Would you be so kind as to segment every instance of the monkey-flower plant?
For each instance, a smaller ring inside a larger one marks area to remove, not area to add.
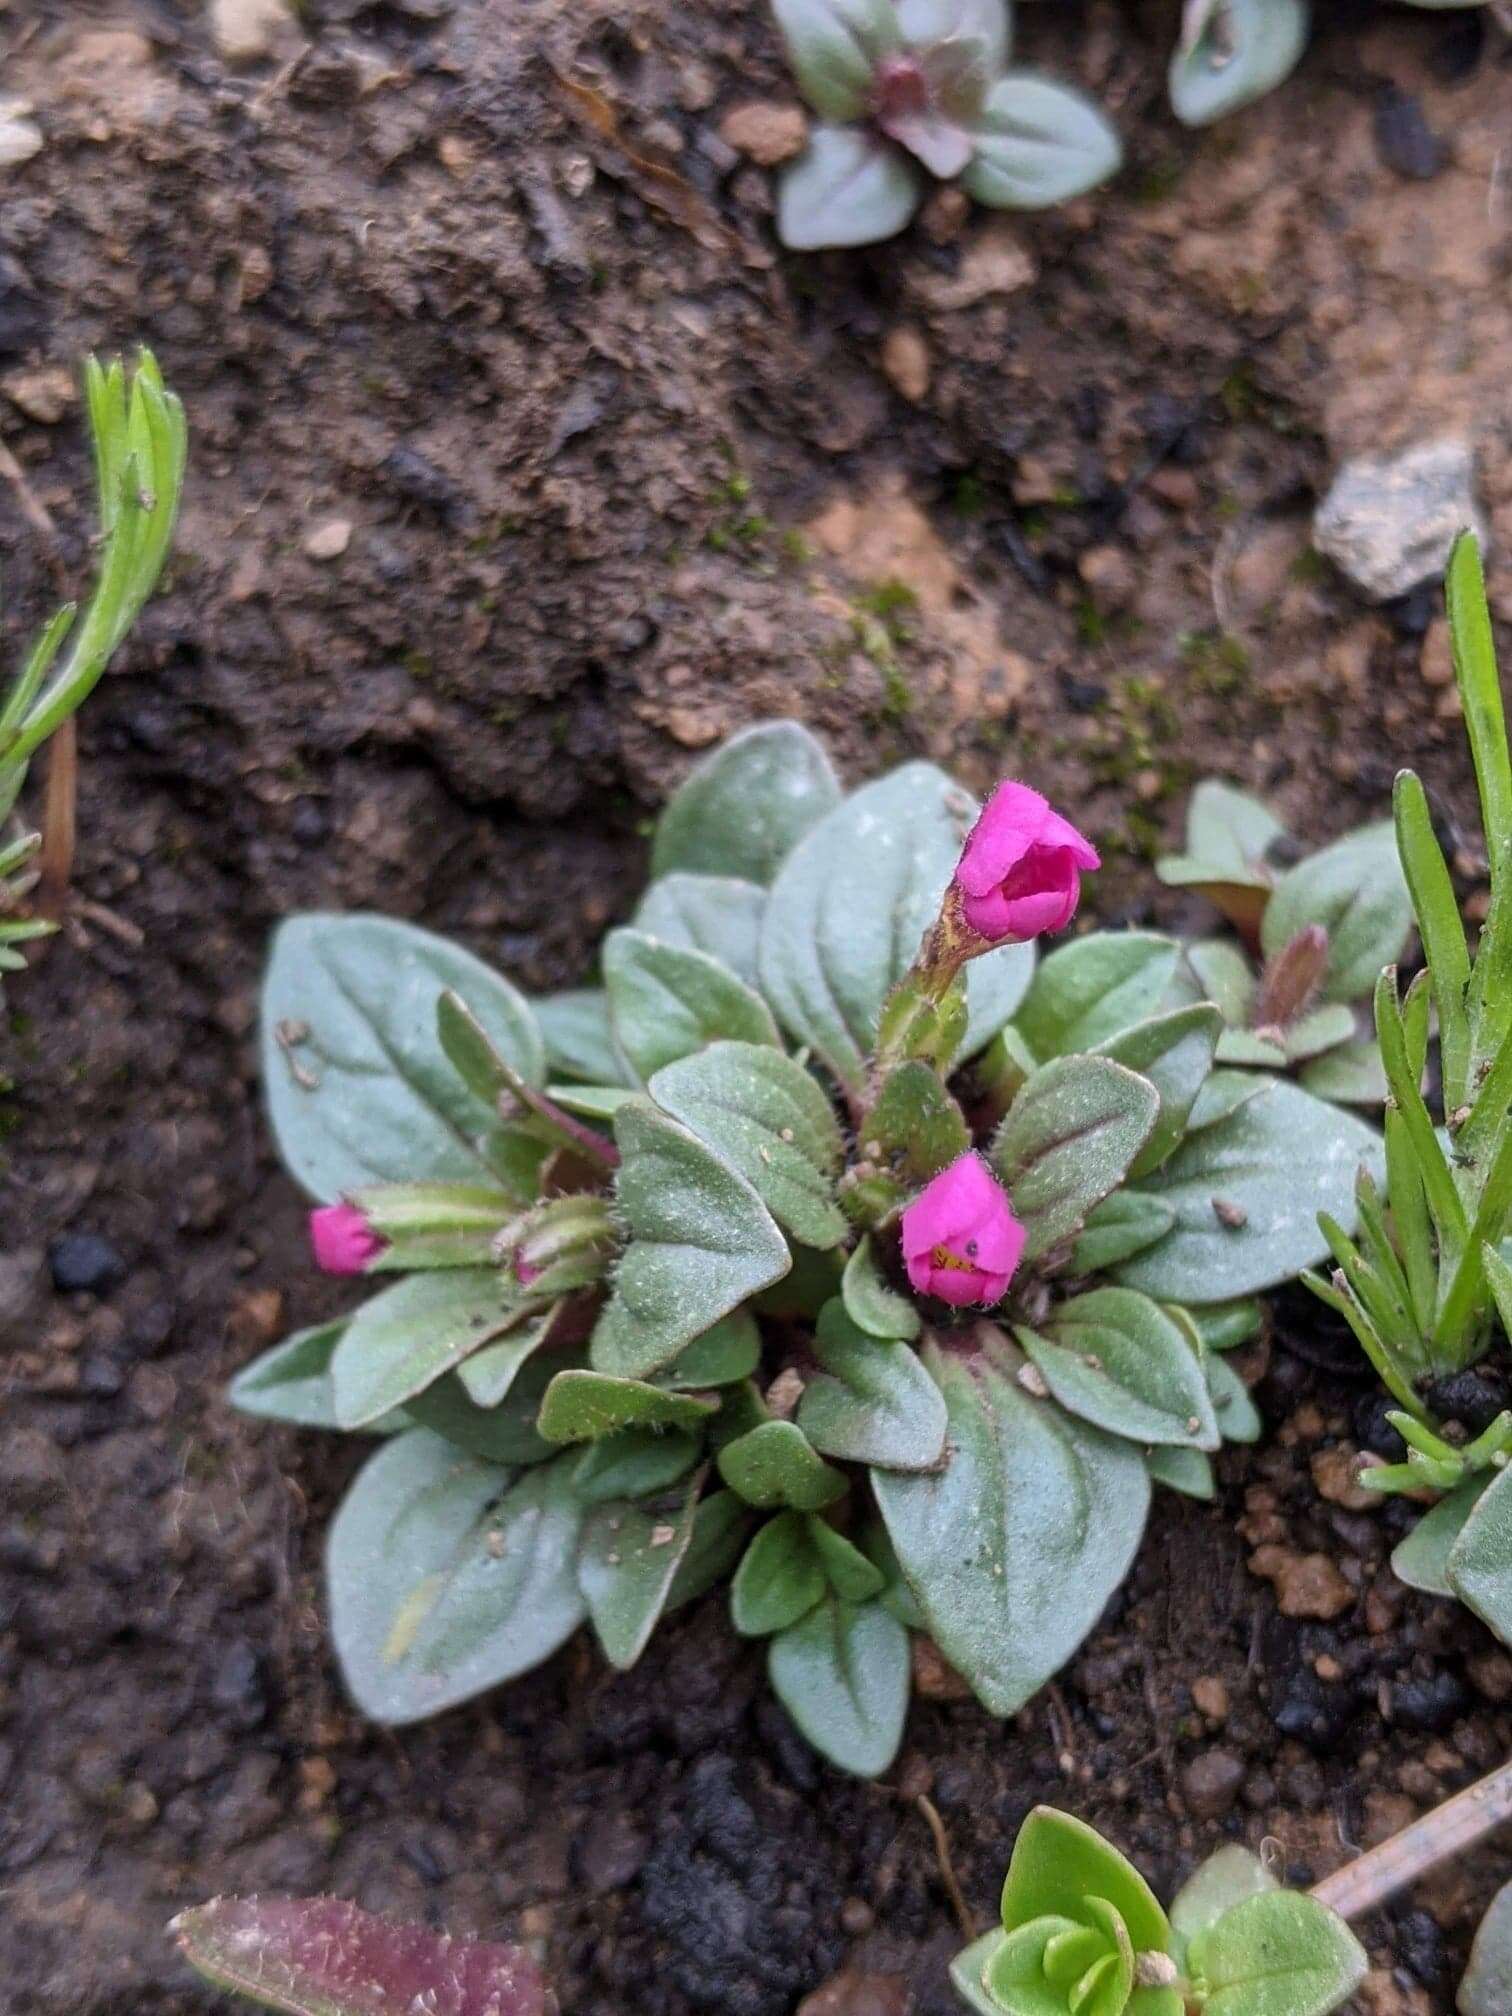
[[[913,1635],[927,1636],[994,1713],[1016,1713],[1090,1632],[1135,1556],[1154,1484],[1207,1496],[1214,1451],[1259,1432],[1247,1391],[1223,1355],[1259,1322],[1254,1295],[1321,1257],[1317,1210],[1349,1217],[1356,1165],[1379,1158],[1372,1131],[1289,1082],[1213,1066],[1221,1015],[1182,987],[1179,945],[1155,932],[1073,932],[1096,848],[1028,782],[1004,782],[985,810],[941,770],[917,761],[845,795],[821,746],[795,722],[752,727],[697,765],[660,817],[639,908],[606,936],[592,984],[532,1001],[476,956],[410,924],[371,916],[295,916],[277,932],[264,991],[261,1043],[270,1119],[285,1162],[312,1200],[315,1261],[372,1292],[343,1316],[302,1331],[241,1373],[232,1395],[245,1410],[374,1438],[329,1533],[326,1586],[335,1645],[354,1700],[379,1722],[402,1723],[442,1710],[535,1666],[586,1624],[612,1666],[633,1666],[660,1621],[725,1581],[734,1630],[764,1645],[770,1681],[805,1736],[841,1767],[874,1774],[896,1754],[910,1694]]]

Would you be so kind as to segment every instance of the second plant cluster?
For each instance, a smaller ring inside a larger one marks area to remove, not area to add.
[[[1123,154],[1116,130],[1101,109],[1078,90],[1011,62],[1013,11],[1007,0],[772,0],[796,80],[818,122],[803,154],[782,173],[777,231],[795,250],[860,245],[888,238],[908,224],[932,180],[957,184],[968,196],[991,208],[1034,210],[1067,201],[1102,183],[1118,169]],[[1171,108],[1186,125],[1204,126],[1266,94],[1290,73],[1306,46],[1310,17],[1307,0],[1187,0],[1168,72]],[[1407,0],[1424,8],[1479,4],[1479,0]]]

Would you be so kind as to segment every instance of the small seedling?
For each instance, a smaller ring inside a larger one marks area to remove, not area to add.
[[[1309,1895],[1282,1889],[1260,1860],[1239,1845],[1226,1846],[1195,1872],[1166,1914],[1136,1868],[1089,1826],[1055,1809],[1037,1807],[1018,1834],[1002,1896],[1001,1925],[958,1956],[951,1975],[963,2000],[981,2016],[1218,2016],[1325,2016],[1345,2003],[1367,1973],[1367,1957],[1341,1917]]]
[[[0,703],[0,973],[19,970],[26,963],[18,947],[56,930],[54,922],[28,912],[42,836],[21,826],[14,815],[31,760],[86,700],[134,623],[163,570],[176,519],[186,457],[186,430],[181,403],[165,389],[154,357],[144,349],[130,377],[119,360],[104,368],[93,358],[85,366],[85,389],[93,446],[101,535],[99,572],[94,595],[75,632],[76,604],[65,605],[46,625]]]
[[[1412,925],[1412,911],[1390,820],[1363,827],[1288,867],[1277,866],[1275,856],[1292,844],[1280,821],[1261,801],[1218,779],[1199,783],[1188,810],[1185,852],[1157,860],[1156,873],[1164,884],[1202,894],[1230,921],[1237,939],[1202,939],[1183,948],[1193,998],[1212,1001],[1224,1020],[1217,1052],[1218,1063],[1295,1072],[1305,1087],[1324,1099],[1379,1108],[1387,1095],[1379,1050],[1366,1031],[1363,1015],[1382,967],[1400,956]]]
[[[1077,91],[1009,64],[1010,10],[1001,0],[773,0],[798,86],[819,118],[804,154],[784,171],[779,191],[778,233],[794,249],[863,245],[889,237],[904,227],[925,195],[929,177],[958,183],[972,198],[993,209],[1040,209],[1082,194],[1115,172],[1122,156],[1117,136],[1101,112]]]

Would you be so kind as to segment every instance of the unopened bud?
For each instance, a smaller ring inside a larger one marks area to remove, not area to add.
[[[1255,1027],[1284,1029],[1303,1015],[1325,976],[1329,954],[1329,937],[1325,927],[1314,923],[1299,931],[1269,962],[1262,977],[1253,1018]]]

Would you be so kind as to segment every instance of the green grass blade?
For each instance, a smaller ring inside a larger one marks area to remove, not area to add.
[[[1469,1117],[1455,1136],[1455,1149],[1479,1167],[1495,1154],[1512,1118],[1512,1031],[1503,1039],[1474,1096]]]
[[[1488,915],[1482,928],[1467,995],[1467,1006],[1472,1054],[1471,1083],[1472,1090],[1486,1061],[1495,1058],[1512,1026],[1512,863],[1505,859],[1499,864],[1492,862],[1492,894]]]
[[[1357,1242],[1371,1268],[1386,1284],[1412,1330],[1417,1331],[1414,1302],[1402,1261],[1392,1240],[1379,1194],[1370,1173],[1362,1168],[1356,1183],[1356,1198],[1359,1226]]]
[[[1512,769],[1479,548],[1475,537],[1466,531],[1455,542],[1448,565],[1446,597],[1454,666],[1479,787],[1485,839],[1494,879],[1501,870],[1512,838]]]
[[[1299,1279],[1308,1289],[1346,1321],[1384,1385],[1401,1404],[1420,1418],[1427,1418],[1408,1376],[1398,1368],[1364,1312],[1339,1276],[1333,1283],[1312,1270],[1304,1270]]]
[[[1426,795],[1417,774],[1405,770],[1397,775],[1394,791],[1394,811],[1399,853],[1423,944],[1438,1012],[1446,1105],[1455,1109],[1467,1098],[1471,1064],[1467,994],[1471,970],[1464,929],[1448,868],[1434,832]]]
[[[1456,1266],[1464,1248],[1468,1227],[1464,1208],[1408,1058],[1405,1034],[1396,991],[1396,967],[1386,968],[1377,984],[1375,999],[1376,1027],[1391,1096],[1404,1125],[1436,1231],[1442,1265]]]
[[[5,739],[27,715],[73,623],[78,605],[70,603],[62,606],[43,628],[0,710],[0,750],[4,747]]]
[[[1325,1212],[1318,1220],[1338,1269],[1343,1275],[1351,1292],[1367,1316],[1374,1331],[1395,1362],[1400,1362],[1412,1351],[1416,1341],[1406,1308],[1396,1303],[1389,1286],[1372,1268],[1338,1223]]]
[[[1471,1361],[1488,1311],[1482,1247],[1502,1238],[1512,1211],[1512,1128],[1504,1134],[1484,1181],[1467,1244],[1447,1288],[1434,1332],[1437,1351],[1450,1354],[1455,1367]]]
[[[1394,1110],[1385,1116],[1385,1154],[1388,1196],[1396,1240],[1401,1252],[1418,1334],[1424,1336],[1432,1323],[1438,1302],[1438,1276],[1432,1227],[1421,1176],[1402,1115]]]

